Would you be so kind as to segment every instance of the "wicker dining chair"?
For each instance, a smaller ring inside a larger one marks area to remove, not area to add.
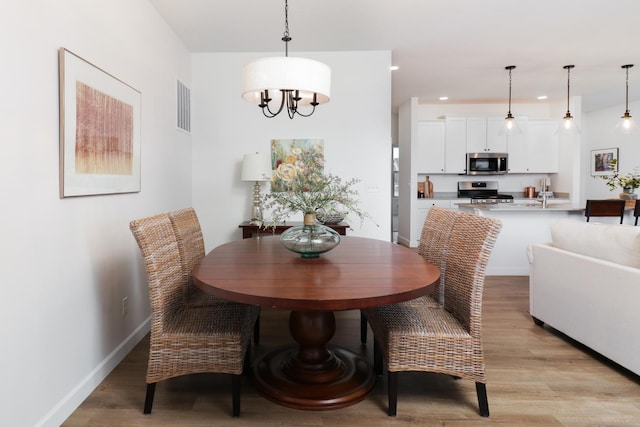
[[[214,306],[220,304],[236,304],[227,300],[214,296],[203,291],[194,284],[192,273],[193,269],[198,262],[205,256],[205,246],[201,226],[195,210],[190,207],[167,213],[169,218],[177,239],[178,249],[180,256],[184,278],[184,292],[185,305],[188,307],[205,307]],[[259,343],[259,315],[254,328],[254,343]],[[259,306],[255,308],[259,311]]]
[[[444,277],[446,274],[446,255],[453,226],[457,218],[455,211],[448,209],[442,209],[438,208],[429,210],[424,222],[418,246],[418,253],[424,257],[427,261],[439,267],[441,272],[441,276],[439,282],[434,290],[431,294],[415,300],[411,302],[422,306],[437,307],[441,306],[444,300],[444,287],[440,287],[440,283],[444,283]],[[361,312],[361,343],[365,344],[367,341],[367,321],[363,310]]]
[[[423,298],[403,303],[364,309],[365,316],[372,328],[374,337],[374,366],[378,374],[382,373],[382,361],[386,364],[388,375],[388,415],[395,416],[397,411],[398,373],[402,371],[418,371],[440,373],[475,381],[480,415],[489,416],[484,358],[481,331],[482,298],[486,266],[501,227],[500,220],[455,211],[439,212],[440,208],[435,207],[431,220],[438,216],[454,220],[440,267],[442,276],[440,283],[440,293],[434,296],[434,300],[438,300],[438,307]],[[443,234],[443,241],[447,241]]]
[[[220,304],[208,307],[190,307],[185,304],[184,295],[185,279],[176,237],[168,214],[159,214],[154,216],[130,221],[130,228],[137,242],[144,261],[148,281],[151,312],[150,346],[146,379],[147,386],[144,407],[145,415],[151,412],[157,382],[179,376],[198,373],[221,373],[232,374],[232,414],[239,417],[241,376],[251,341],[252,329],[258,314],[256,307],[239,304]]]
[[[635,225],[636,227],[638,224],[638,219],[640,216],[640,200],[636,200],[633,214],[635,218],[634,226]]]

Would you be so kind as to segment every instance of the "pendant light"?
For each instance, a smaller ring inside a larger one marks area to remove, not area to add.
[[[505,135],[521,134],[522,132],[515,119],[511,112],[511,97],[512,89],[511,91],[512,83],[512,70],[516,68],[516,65],[505,66],[505,69],[508,70],[509,78],[509,89],[508,112],[505,121],[504,125],[499,129],[499,135]]]
[[[570,72],[576,65],[566,65],[562,68],[567,70],[567,110],[565,115],[556,132],[556,133],[567,134],[579,134],[580,132],[579,128],[570,112],[569,106],[570,100]]]
[[[293,119],[296,114],[303,117],[311,116],[318,105],[330,102],[330,83],[331,71],[328,66],[320,62],[305,58],[288,57],[288,42],[292,39],[289,34],[288,17],[288,1],[285,0],[285,29],[282,39],[285,44],[285,56],[264,58],[251,62],[243,67],[243,85],[242,98],[251,103],[256,104],[261,108],[264,115],[269,118],[275,117],[286,108],[289,118]],[[299,107],[311,107],[302,111]]]
[[[626,70],[626,88],[625,107],[625,111],[623,115],[617,125],[616,128],[617,131],[623,134],[630,134],[635,133],[636,127],[635,122],[630,114],[628,103],[628,78],[629,68],[633,67],[633,64],[628,64],[621,67]]]

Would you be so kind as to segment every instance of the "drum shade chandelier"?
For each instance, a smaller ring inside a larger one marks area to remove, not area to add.
[[[557,130],[557,133],[570,134],[579,134],[580,130],[575,122],[573,117],[570,112],[569,106],[570,98],[570,72],[576,65],[566,65],[562,68],[567,70],[567,110],[565,115],[560,125]]]
[[[628,98],[629,88],[628,82],[629,68],[633,67],[633,64],[627,64],[620,67],[626,70],[626,88],[625,107],[625,111],[623,115],[617,125],[616,128],[617,131],[623,134],[630,134],[636,132],[636,127],[635,122],[630,114],[628,103]]]
[[[515,119],[511,112],[512,84],[512,70],[516,68],[516,65],[505,66],[505,69],[508,70],[509,80],[508,110],[507,116],[505,118],[505,122],[499,131],[499,135],[510,134],[521,134],[522,132]]]
[[[288,1],[285,0],[285,29],[282,40],[285,44],[285,56],[262,58],[245,65],[243,69],[243,83],[242,98],[251,103],[259,106],[266,117],[271,118],[276,116],[286,108],[289,118],[293,119],[296,114],[303,117],[309,117],[314,113],[316,106],[329,102],[330,98],[330,88],[331,70],[327,65],[311,59],[288,57],[288,44],[292,39],[289,34],[288,17]],[[300,107],[307,107],[303,112]]]

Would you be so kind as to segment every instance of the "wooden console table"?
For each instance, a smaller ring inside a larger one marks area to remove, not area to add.
[[[303,222],[288,222],[285,224],[279,224],[275,226],[275,229],[269,226],[263,226],[251,225],[247,220],[238,226],[242,231],[242,238],[245,239],[263,235],[279,235],[289,228],[296,226],[303,225]],[[326,226],[331,228],[344,237],[346,235],[346,231],[349,227],[349,223],[341,222],[337,224],[325,224]]]

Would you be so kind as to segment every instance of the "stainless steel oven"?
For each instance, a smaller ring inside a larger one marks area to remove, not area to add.
[[[467,175],[493,175],[506,174],[508,170],[508,153],[484,153],[467,153],[466,170]]]

